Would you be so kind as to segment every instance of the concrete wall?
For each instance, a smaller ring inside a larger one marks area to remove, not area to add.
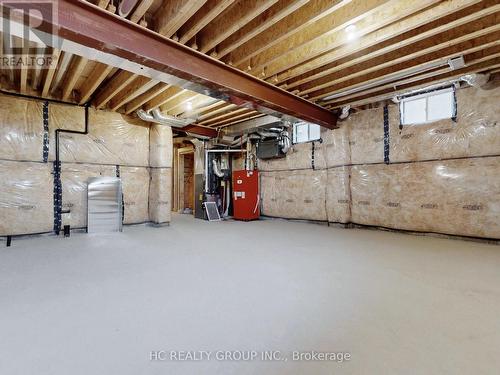
[[[354,223],[406,230],[490,238],[500,238],[500,96],[500,88],[488,91],[467,88],[457,91],[458,121],[444,120],[429,124],[399,127],[399,110],[397,105],[388,106],[389,128],[389,164],[384,163],[384,107],[354,112],[335,130],[322,130],[322,142],[294,145],[285,159],[258,161],[261,172],[261,198],[263,215],[344,223]]]

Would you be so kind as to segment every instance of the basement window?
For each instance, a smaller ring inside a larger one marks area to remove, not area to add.
[[[298,122],[293,125],[293,144],[308,142],[312,141],[319,140],[321,136],[320,133],[320,126],[316,124],[313,124],[305,122]]]
[[[451,86],[447,88],[401,98],[400,105],[401,125],[407,125],[424,124],[444,119],[452,119],[456,117],[456,104],[455,91]]]

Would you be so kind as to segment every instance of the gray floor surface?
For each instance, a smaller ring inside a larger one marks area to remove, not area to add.
[[[126,227],[123,233],[112,235],[75,234],[71,238],[39,237],[15,240],[10,248],[0,247],[0,375],[223,374],[497,374],[500,368],[500,246],[365,230],[348,230],[312,224],[281,221],[207,223],[184,215],[175,215],[171,227],[157,228],[142,226]],[[352,355],[349,361],[293,360],[293,352],[343,352]],[[200,356],[199,351],[210,352],[211,359],[184,361],[169,357],[182,351]],[[229,360],[228,356],[258,355],[252,360]],[[272,350],[275,360],[263,360],[261,354]]]

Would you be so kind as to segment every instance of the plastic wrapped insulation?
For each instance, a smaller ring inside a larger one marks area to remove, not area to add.
[[[171,219],[171,195],[172,173],[171,168],[151,168],[150,172],[151,176],[149,196],[149,218],[153,223],[158,224],[169,223]]]
[[[261,172],[261,194],[262,210],[263,214],[269,216],[296,219],[320,220],[324,221],[327,220],[326,207],[325,203],[326,199],[327,170],[316,171],[312,170],[297,170],[293,171]]]
[[[310,143],[303,143],[297,144],[291,146],[288,151],[285,157],[277,159],[263,159],[259,160],[259,169],[263,171],[274,171],[285,170],[302,169],[306,169],[311,167],[311,147],[312,147]]]
[[[273,160],[259,160],[261,175],[262,215],[299,219],[322,220],[326,217],[329,222],[353,223],[412,231],[433,232],[455,235],[500,239],[500,112],[498,108],[500,101],[500,88],[487,91],[471,88],[456,90],[457,117],[424,124],[400,126],[399,109],[397,104],[389,105],[385,124],[383,106],[351,113],[335,130],[322,129],[321,135],[323,142],[306,143],[293,145],[286,158]],[[324,194],[323,207],[316,204]]]
[[[329,222],[340,223],[349,223],[351,220],[351,202],[350,179],[350,167],[346,166],[332,168],[327,170],[326,202],[327,216]]]
[[[85,135],[60,132],[60,161],[65,162],[77,162],[118,165],[141,166],[147,167],[149,163],[149,125],[139,119],[113,112],[89,109],[89,134]],[[84,108],[67,105],[50,103],[49,108],[49,120],[51,136],[50,142],[53,146],[55,142],[55,128],[84,131],[85,125]],[[55,147],[50,147],[50,160],[55,160]]]
[[[480,88],[487,84],[489,80],[490,76],[490,74],[484,74],[474,73],[476,74],[471,74],[461,77],[461,79],[471,86],[478,88]]]
[[[399,111],[397,106],[389,106],[390,120],[390,158],[391,162],[412,161],[419,161],[452,158],[487,156],[500,154],[500,112],[498,108],[500,101],[500,88],[489,91],[480,90],[473,88],[457,90],[456,95],[458,113],[456,122],[450,119],[442,120],[427,124],[405,125],[400,130]]]
[[[356,223],[414,231],[433,232],[475,237],[500,238],[500,157],[453,160],[403,164],[354,166],[351,171],[352,221]]]
[[[34,233],[39,233],[51,231],[53,227],[53,186],[52,165],[50,164],[35,162],[29,162],[7,161],[0,160],[0,235],[14,235]]]
[[[150,128],[149,153],[150,167],[162,167],[167,168],[172,167],[173,148],[172,145],[172,131],[171,127],[163,125],[152,124]]]
[[[172,166],[172,137],[170,128],[163,126],[153,126],[150,133],[149,125],[137,119],[116,113],[89,109],[89,135],[60,132],[60,143],[62,202],[62,211],[70,210],[68,223],[73,229],[86,226],[87,183],[89,178],[99,176],[115,176],[119,171],[123,182],[125,209],[125,224],[149,221],[149,209],[153,220],[170,221],[169,208],[155,213],[155,205],[169,207],[171,183],[168,167],[159,179],[155,171],[151,173],[152,181],[156,184],[154,188],[162,193],[154,200],[149,200],[150,162],[154,166]],[[64,129],[80,131],[85,130],[85,109],[81,107],[28,99],[7,95],[0,95],[0,212],[0,235],[10,235],[51,232],[54,224],[54,178],[52,162],[55,158],[55,129]],[[48,121],[44,121],[44,112],[48,114]],[[48,160],[44,163],[44,152]]]
[[[124,213],[124,224],[128,224],[143,223],[149,220],[148,204],[149,198],[149,186],[150,178],[148,168],[140,167],[120,167],[120,175],[122,182]]]
[[[33,161],[43,161],[43,127],[42,112],[43,102],[25,99],[0,94],[0,159],[6,160]]]

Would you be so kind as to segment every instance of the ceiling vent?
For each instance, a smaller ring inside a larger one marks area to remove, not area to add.
[[[459,57],[447,60],[449,65],[451,70],[457,70],[465,67],[466,65],[463,56],[459,56]]]

